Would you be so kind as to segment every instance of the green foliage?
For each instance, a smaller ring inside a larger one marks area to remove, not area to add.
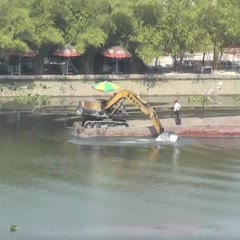
[[[165,44],[167,52],[169,52],[174,56],[178,56],[182,57],[185,52],[194,52],[197,48],[197,43],[202,40],[199,39],[197,40],[199,34],[199,30],[196,13],[195,5],[189,0],[168,0],[164,6],[163,26],[163,30],[165,37]]]
[[[222,84],[220,81],[217,85],[216,89],[213,89],[205,90],[203,94],[199,96],[192,96],[188,97],[188,102],[191,103],[199,103],[201,104],[203,108],[207,107],[210,103],[215,102],[217,98],[217,91],[221,90],[221,86]]]
[[[136,54],[146,63],[150,63],[153,59],[160,56],[162,52],[161,45],[162,40],[163,42],[163,37],[160,31],[156,28],[146,26],[142,26],[137,29],[134,37],[131,39],[137,43],[136,52]]]
[[[200,103],[204,109],[206,107],[211,103],[214,102],[216,102],[219,91],[222,89],[222,82],[218,82],[215,88],[212,88],[204,91],[202,95],[198,96],[192,96],[188,97],[188,102],[191,103]]]
[[[44,56],[61,46],[75,46],[85,57],[86,63],[90,62],[90,52],[95,53],[100,49],[114,45],[121,45],[131,51],[137,57],[147,63],[164,54],[170,54],[176,58],[182,58],[187,53],[214,51],[214,62],[219,59],[221,48],[235,44],[240,44],[240,7],[239,0],[144,0],[70,0],[66,1],[58,0],[0,0],[0,50],[2,55],[12,52],[26,52],[30,49],[39,50],[36,63],[37,67],[42,67]]]
[[[107,2],[102,0],[97,1],[91,0],[85,1],[87,0],[69,0],[65,5],[64,10],[65,16],[62,16],[62,20],[64,28],[60,28],[64,34],[65,44],[77,45],[79,51],[83,52],[89,47],[101,47],[105,42],[107,36],[103,28],[107,22],[107,18],[106,15],[107,9],[105,9]]]
[[[189,96],[188,99],[188,103],[193,104],[191,103],[196,103],[201,104],[203,108],[207,107],[212,100],[209,96],[205,95],[200,95],[202,96]]]
[[[46,105],[49,100],[49,97],[45,95],[37,95],[39,94],[33,95],[29,94],[29,95],[18,96],[14,98],[14,102],[22,104],[41,105]]]
[[[119,4],[113,8],[113,9],[110,16],[110,20],[112,23],[111,27],[112,27],[111,32],[109,32],[110,39],[108,40],[111,42],[115,45],[123,45],[127,46],[128,45],[129,37],[133,34],[135,27],[135,21],[131,4],[132,3],[126,2],[126,4]]]
[[[10,232],[16,232],[17,230],[17,225],[11,225],[10,228]]]
[[[99,28],[97,28],[93,29],[89,28],[83,34],[79,35],[77,43],[77,47],[78,51],[82,52],[86,52],[84,51],[91,46],[94,47],[99,48],[104,45],[107,36],[103,30]]]
[[[240,95],[235,95],[234,97],[233,95],[233,100],[239,102],[240,102]]]
[[[55,1],[49,0],[30,0],[28,4],[29,12],[29,17],[32,24],[32,34],[31,45],[35,48],[39,49],[46,45],[53,45],[64,44],[64,41],[59,28],[55,23],[54,15],[54,11],[55,7],[54,5]]]
[[[216,67],[216,65],[219,60],[221,50],[224,46],[228,46],[234,44],[234,39],[240,36],[240,32],[239,27],[240,27],[239,18],[239,10],[240,10],[238,1],[234,0],[217,0],[213,1],[203,0],[197,4],[198,15],[199,27],[204,35],[211,40],[212,46],[212,52],[214,53],[213,66]]]
[[[29,26],[27,25],[28,19],[28,14],[26,8],[22,7],[20,4],[19,0],[1,0],[0,3],[0,49],[2,54],[5,54],[14,51],[24,52],[27,51],[28,47],[26,42],[24,41],[27,34],[29,30]]]

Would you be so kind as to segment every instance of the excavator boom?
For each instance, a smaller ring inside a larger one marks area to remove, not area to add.
[[[123,99],[125,100],[126,99],[135,105],[145,114],[149,116],[152,122],[154,127],[156,130],[158,134],[162,133],[164,130],[160,121],[155,111],[152,106],[151,106],[139,96],[134,93],[131,91],[125,90],[121,90],[123,91],[120,91],[111,97],[107,102],[104,107],[105,110],[108,110],[118,103]]]

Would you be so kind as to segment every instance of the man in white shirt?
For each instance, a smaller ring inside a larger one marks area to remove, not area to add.
[[[178,99],[174,99],[174,107],[175,121],[176,125],[181,125],[181,121],[180,114],[181,105],[178,103]]]

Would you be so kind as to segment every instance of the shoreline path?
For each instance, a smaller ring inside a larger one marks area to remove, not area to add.
[[[195,117],[185,118],[182,119],[182,124],[181,126],[187,127],[192,126],[196,126],[203,125],[201,126],[208,125],[239,125],[240,127],[240,116],[225,116],[223,117],[215,117],[199,118]],[[129,126],[132,127],[145,127],[152,126],[151,120],[148,119],[144,120],[139,120],[135,119],[137,120],[128,120]],[[163,127],[171,127],[175,126],[175,123],[174,116],[171,118],[160,119],[161,123],[162,123]]]

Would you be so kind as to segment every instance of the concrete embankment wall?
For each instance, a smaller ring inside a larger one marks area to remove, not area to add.
[[[240,74],[232,73],[227,74],[186,74],[142,75],[88,75],[66,76],[47,75],[31,76],[0,76],[0,97],[12,97],[22,95],[34,94],[53,96],[101,96],[112,95],[112,93],[104,93],[97,91],[92,88],[92,84],[95,82],[107,80],[115,83],[122,87],[119,89],[125,89],[130,90],[140,95],[153,95],[169,96],[176,95],[174,96],[189,95],[201,95],[205,90],[216,89],[219,82],[223,82],[221,88],[217,93],[221,95],[234,95],[239,94],[240,88]]]

